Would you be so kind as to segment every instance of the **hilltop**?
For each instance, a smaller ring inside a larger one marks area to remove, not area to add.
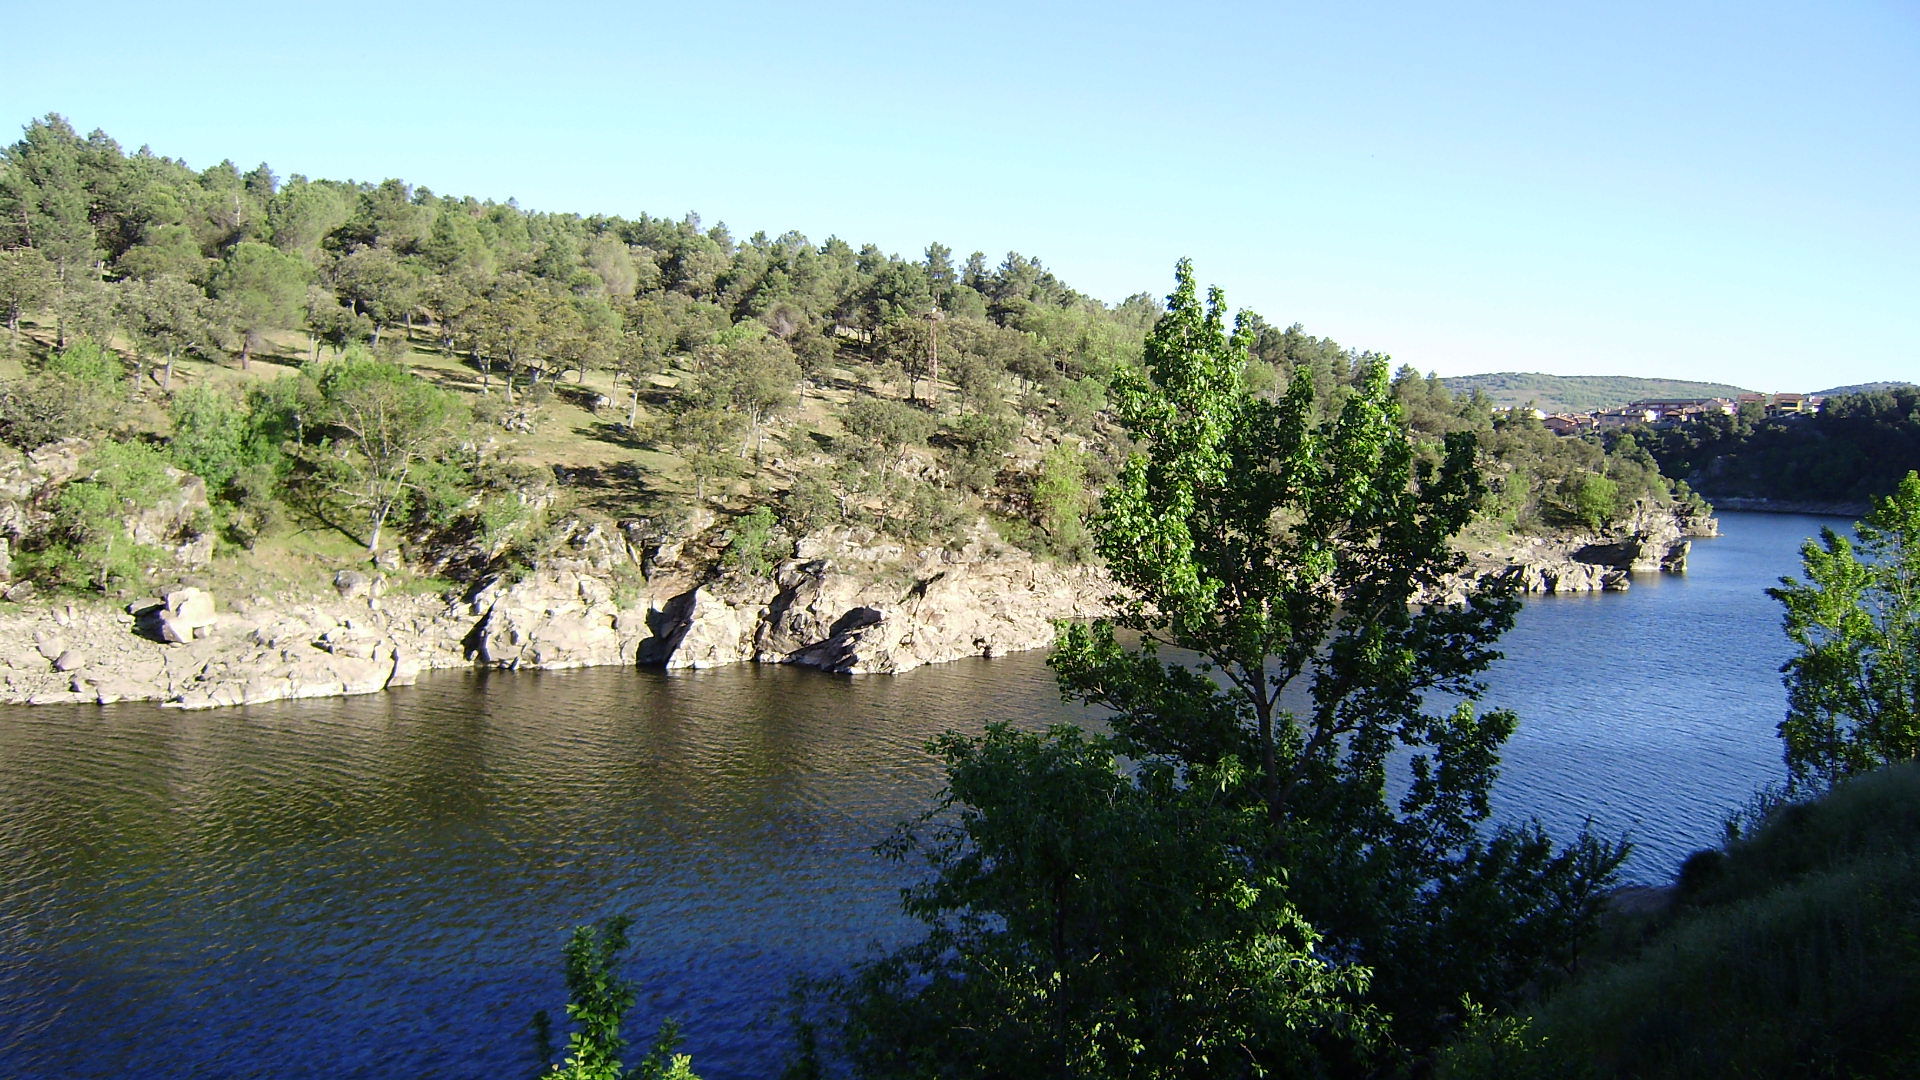
[[[1505,372],[1444,378],[1440,380],[1454,393],[1467,394],[1478,389],[1496,407],[1513,407],[1531,404],[1546,412],[1582,412],[1623,406],[1637,400],[1715,397],[1731,397],[1751,391],[1733,385],[1696,381],[1615,376],[1559,376],[1537,373]]]
[[[1888,391],[1903,388],[1913,388],[1915,384],[1903,381],[1878,381],[1830,388],[1813,392],[1815,396],[1830,397],[1843,395],[1866,394],[1878,391]]]

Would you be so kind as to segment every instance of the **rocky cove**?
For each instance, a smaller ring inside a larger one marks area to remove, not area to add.
[[[208,708],[295,698],[368,693],[411,683],[422,670],[476,665],[506,669],[631,665],[700,668],[748,662],[800,665],[849,674],[902,672],[925,664],[1041,648],[1052,642],[1054,620],[1105,615],[1112,583],[1096,568],[1040,560],[978,524],[955,544],[911,549],[866,529],[839,528],[800,538],[767,576],[711,570],[728,532],[709,510],[673,523],[564,521],[550,555],[519,577],[492,577],[459,594],[411,595],[381,570],[342,570],[307,594],[208,598],[192,574],[211,556],[211,538],[196,530],[206,498],[196,478],[180,473],[181,495],[154,520],[129,522],[129,530],[164,540],[179,567],[180,583],[131,604],[38,599],[30,589],[9,588],[0,609],[0,701],[33,704],[154,700],[179,708]],[[1715,521],[1660,505],[1639,505],[1610,533],[1528,537],[1468,550],[1468,576],[1515,567],[1524,591],[1541,593],[1625,590],[1636,573],[1684,573],[1691,537],[1715,534]],[[6,506],[17,518],[31,513],[39,487],[64,480],[72,449],[16,463],[4,474]],[[213,612],[182,627],[168,620],[185,603],[204,613],[210,600]]]

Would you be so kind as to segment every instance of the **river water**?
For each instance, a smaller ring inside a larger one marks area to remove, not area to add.
[[[787,668],[737,667],[693,674],[611,669],[546,673],[440,673],[385,695],[186,713],[142,705],[0,709],[0,1077],[525,1077],[535,1069],[530,1015],[564,1004],[558,957],[569,926],[619,912],[636,918],[630,973],[644,988],[627,1032],[640,1042],[663,1015],[681,1019],[698,1072],[712,1080],[776,1075],[783,1050],[780,1008],[791,976],[824,973],[912,931],[895,911],[899,888],[917,873],[869,854],[893,823],[925,807],[940,781],[922,746],[935,734],[1005,718],[1028,726],[1088,717],[1059,701],[1041,654],[946,664],[897,676],[846,678]],[[1785,704],[1776,669],[1788,653],[1766,585],[1797,569],[1797,545],[1832,519],[1726,513],[1723,537],[1696,543],[1688,577],[1639,579],[1630,593],[1533,600],[1508,638],[1487,699],[1521,714],[1495,805],[1503,820],[1537,817],[1562,836],[1585,824],[1635,839],[1629,879],[1662,881],[1688,852],[1715,841],[1725,814],[1783,774],[1774,730]]]

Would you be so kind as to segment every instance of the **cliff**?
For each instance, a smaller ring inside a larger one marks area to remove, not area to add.
[[[1522,590],[1529,593],[1555,593],[1627,590],[1635,574],[1684,573],[1694,538],[1718,535],[1717,519],[1667,504],[1642,502],[1635,504],[1621,523],[1604,532],[1579,532],[1550,536],[1514,537],[1506,544],[1468,550],[1468,578],[1512,567],[1518,571]]]

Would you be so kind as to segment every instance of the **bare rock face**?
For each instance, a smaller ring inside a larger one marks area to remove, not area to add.
[[[908,567],[883,570],[856,561],[850,568],[827,558],[793,559],[779,567],[771,581],[721,583],[692,589],[666,600],[651,619],[655,634],[641,646],[640,661],[672,668],[714,666],[745,661],[797,664],[853,674],[905,671],[923,664],[1044,647],[1054,639],[1054,620],[1106,613],[1111,583],[1096,571],[1038,563],[1022,552],[972,545],[960,552],[929,551]],[[816,541],[801,546],[804,553],[816,556],[825,547]]]
[[[166,551],[178,566],[194,568],[203,567],[211,562],[214,548],[214,536],[207,523],[211,521],[211,510],[204,481],[199,476],[169,467],[167,473],[175,487],[154,506],[140,511],[126,520],[127,534],[137,543],[152,545]]]
[[[635,663],[640,642],[648,636],[647,623],[633,604],[622,609],[609,585],[588,571],[576,568],[548,568],[510,585],[493,584],[470,599],[471,612],[481,617],[466,638],[466,654],[477,662],[504,668],[534,667],[553,668]]]
[[[1522,592],[1551,593],[1627,590],[1635,574],[1685,573],[1693,537],[1717,535],[1718,523],[1711,517],[1695,516],[1678,507],[1637,503],[1618,527],[1605,535],[1520,539],[1504,549],[1475,552],[1469,557],[1469,576],[1492,573],[1509,566],[1517,573]],[[1464,582],[1455,592],[1456,599],[1464,590]]]

